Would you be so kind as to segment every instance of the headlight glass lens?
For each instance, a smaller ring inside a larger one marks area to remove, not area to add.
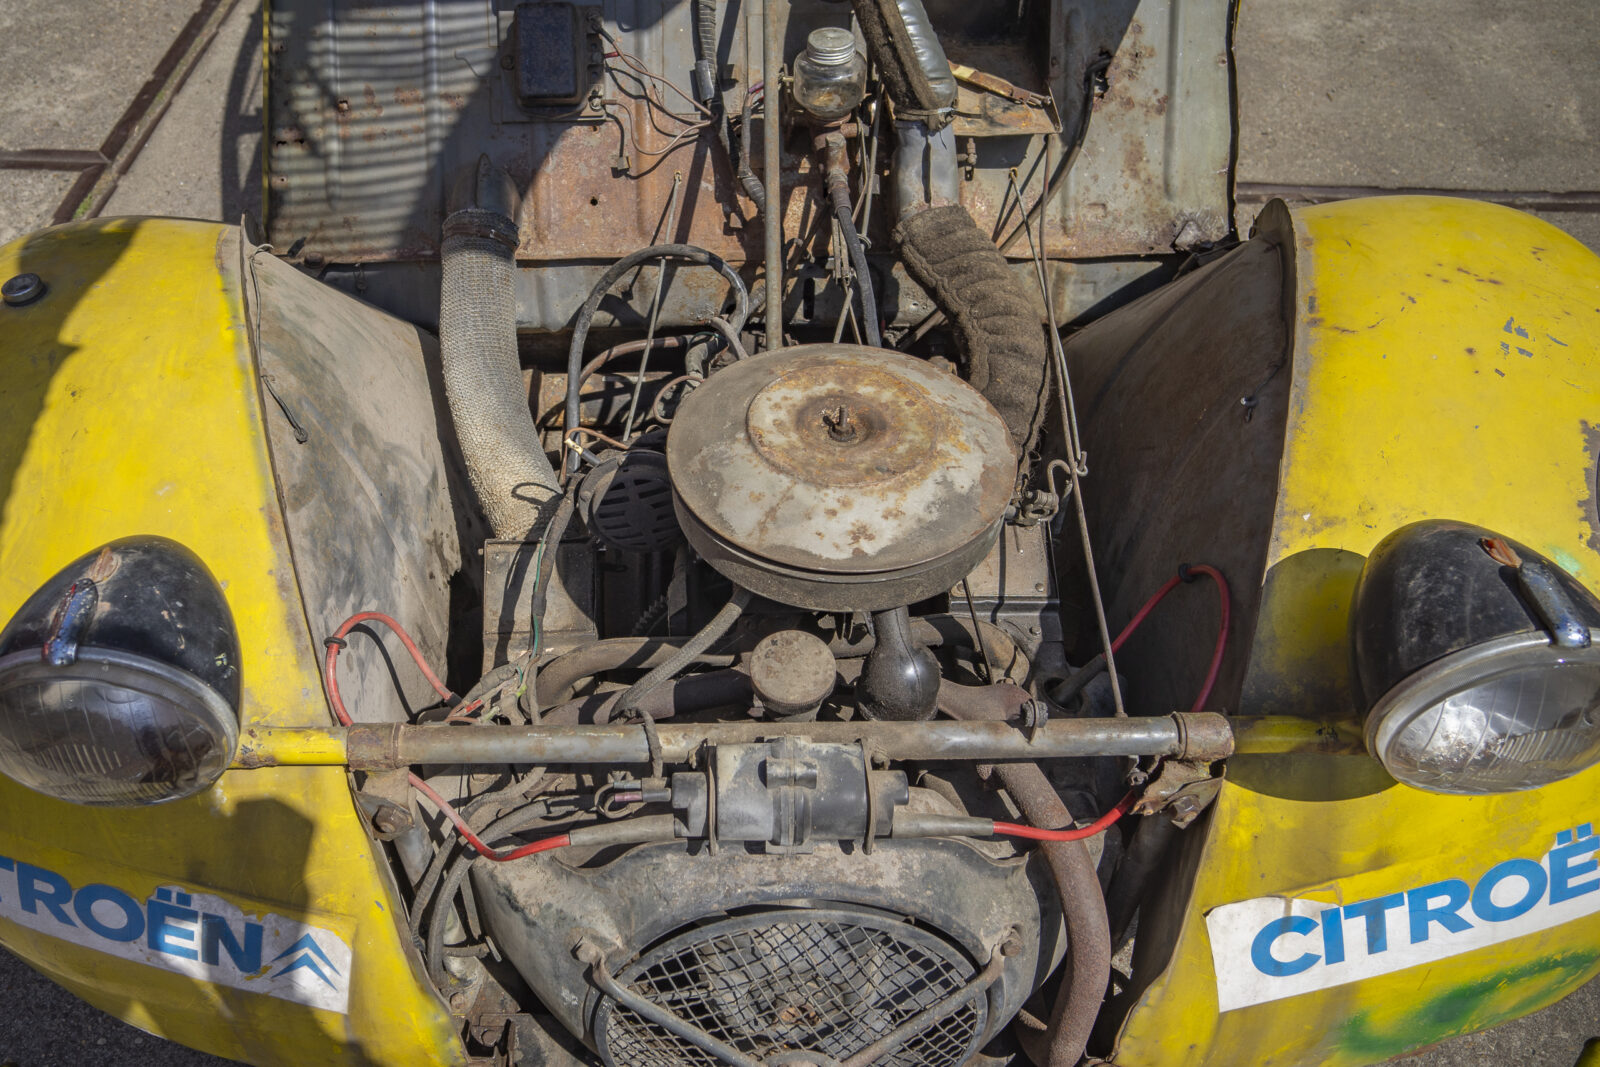
[[[1378,701],[1368,722],[1368,746],[1395,778],[1410,785],[1435,792],[1466,794],[1493,793],[1535,788],[1569,776],[1600,760],[1600,655],[1594,648],[1572,651],[1554,648],[1544,634],[1518,634],[1449,656],[1408,678]]]
[[[56,798],[89,805],[131,805],[155,803],[191,795],[211,786],[230,763],[238,737],[236,717],[224,699],[192,675],[147,658],[105,649],[83,650],[69,667],[47,666],[35,650],[0,658],[0,772],[25,786]]]

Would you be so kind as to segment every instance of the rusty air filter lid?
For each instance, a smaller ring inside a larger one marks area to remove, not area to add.
[[[666,450],[680,522],[697,551],[732,580],[774,600],[817,610],[877,610],[911,603],[947,589],[985,555],[995,539],[1012,491],[1017,459],[1005,424],[981,394],[954,376],[900,353],[856,346],[820,344],[796,347],[746,360],[718,372],[682,402],[673,422]]]

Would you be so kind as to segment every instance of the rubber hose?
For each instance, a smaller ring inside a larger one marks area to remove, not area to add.
[[[672,260],[714,267],[727,279],[735,295],[735,312],[729,323],[732,333],[737,337],[749,313],[749,293],[737,272],[720,257],[700,247],[683,244],[663,244],[639,250],[617,261],[598,280],[575,319],[568,355],[566,407],[563,441],[580,425],[579,385],[583,366],[583,354],[588,331],[601,302],[614,284],[629,270],[652,259]],[[578,457],[574,454],[568,461],[569,469],[576,471]]]
[[[1034,443],[1046,411],[1048,368],[1045,327],[1021,280],[1010,269],[1002,253],[978,227],[964,206],[942,205],[913,212],[900,220],[893,235],[908,273],[927,291],[953,324],[959,345],[969,361],[969,382],[986,397],[1006,423],[1021,454],[1026,455]]]
[[[1105,899],[1085,841],[1039,843],[1056,885],[1068,933],[1069,950],[1063,965],[1067,968],[1041,1042],[1044,1055],[1033,1057],[1048,1067],[1074,1067],[1083,1054],[1110,979],[1111,941]],[[1030,824],[1047,830],[1072,826],[1073,819],[1038,763],[1008,763],[993,765],[1006,790]],[[948,709],[986,719],[1000,709],[997,702]]]
[[[856,276],[856,287],[863,329],[868,345],[875,348],[882,346],[876,299],[863,243],[854,225],[848,180],[842,171],[830,168],[827,178],[827,188],[836,218]]]
[[[696,95],[711,112],[711,119],[722,151],[746,195],[753,201],[758,213],[764,213],[766,201],[764,188],[749,166],[747,156],[733,151],[729,115],[717,83],[717,39],[716,0],[695,0],[694,12],[696,58],[695,81]],[[748,86],[740,86],[740,90],[748,101]],[[748,138],[748,121],[741,135]]]
[[[571,690],[588,678],[610,670],[624,669],[647,670],[661,665],[681,649],[690,638],[633,636],[601,639],[551,659],[537,674],[536,687],[541,704],[552,706],[569,699]],[[977,649],[979,643],[969,619],[943,614],[917,617],[912,620],[912,639],[922,645],[932,647],[964,645]],[[1004,629],[982,620],[978,624],[994,658],[997,671],[1013,678],[1026,679],[1031,665]],[[869,634],[854,642],[836,639],[828,645],[836,659],[864,658],[876,646],[875,638]],[[694,660],[698,666],[731,667],[737,657],[731,654],[701,654]],[[952,699],[961,699],[960,692],[1003,688],[955,686]],[[1003,689],[1027,696],[1017,685],[1005,685]],[[945,699],[946,690],[953,682],[941,687],[941,702]]]
[[[680,715],[720,708],[736,707],[743,709],[750,707],[753,692],[749,675],[739,670],[723,669],[685,676],[665,682],[638,699],[636,711],[654,720],[669,719]],[[612,692],[591,695],[552,708],[542,721],[553,724],[591,723],[599,726],[613,721],[617,716],[618,695]]]
[[[541,703],[547,706],[566,700],[574,688],[585,679],[606,671],[621,669],[651,669],[668,661],[681,647],[686,638],[670,639],[629,637],[606,639],[588,644],[554,659],[538,672],[537,687]],[[735,659],[733,655],[700,655],[695,662],[702,665],[731,666]]]
[[[682,645],[678,651],[625,691],[613,707],[618,714],[638,710],[641,698],[662,683],[673,678],[728,632],[754,596],[749,590],[735,586],[731,598],[702,629]]]
[[[514,204],[515,192],[503,192],[511,184],[483,158],[478,162],[468,206],[449,214],[443,226],[439,333],[442,370],[448,404],[469,477],[496,538],[522,540],[539,527],[559,492],[554,470],[542,448],[529,406],[518,355],[514,280],[517,227],[506,207]]]

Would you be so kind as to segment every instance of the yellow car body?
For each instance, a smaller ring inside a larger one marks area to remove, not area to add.
[[[1600,418],[1600,259],[1561,232],[1524,214],[1461,200],[1389,198],[1270,213],[1256,241],[1278,241],[1287,269],[1292,356],[1266,571],[1229,577],[1263,590],[1253,646],[1240,714],[1296,717],[1310,724],[1298,739],[1245,738],[1212,808],[1187,836],[1181,866],[1141,925],[1134,987],[1103,1016],[1107,1057],[1117,1065],[1369,1063],[1535,1011],[1600,972],[1600,879],[1590,875],[1599,767],[1529,793],[1439,797],[1394,783],[1372,759],[1332,740],[1354,730],[1347,680],[1349,594],[1361,561],[1390,530],[1428,516],[1472,521],[1522,540],[1600,592],[1594,419]],[[87,1001],[159,1036],[253,1064],[459,1064],[466,1056],[450,1013],[421,970],[392,873],[354,805],[347,768],[332,766],[235,767],[205,794],[144,809],[96,809],[59,802],[0,779],[0,943]],[[162,534],[194,549],[222,582],[243,643],[241,732],[332,723],[317,665],[323,636],[308,618],[286,534],[248,301],[255,253],[234,228],[195,222],[118,218],[59,227],[0,248],[0,276],[37,272],[50,288],[46,300],[0,313],[0,617],[7,617],[58,568],[97,545],[128,534]],[[1569,898],[1533,901],[1518,918],[1486,923],[1456,909],[1469,931],[1423,913],[1423,938],[1409,938],[1410,900],[1381,913],[1395,944],[1363,953],[1360,915],[1342,917],[1343,959],[1318,917],[1265,939],[1269,959],[1302,969],[1277,978],[1249,974],[1263,916],[1307,916],[1459,880],[1471,889],[1506,861],[1527,860],[1549,872],[1557,852]]]

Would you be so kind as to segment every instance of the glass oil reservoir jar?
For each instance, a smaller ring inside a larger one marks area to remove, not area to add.
[[[795,102],[813,118],[826,122],[838,120],[850,114],[862,101],[865,92],[867,71],[865,59],[856,51],[854,35],[848,30],[825,26],[813,31],[808,36],[806,50],[796,59],[792,89]]]

